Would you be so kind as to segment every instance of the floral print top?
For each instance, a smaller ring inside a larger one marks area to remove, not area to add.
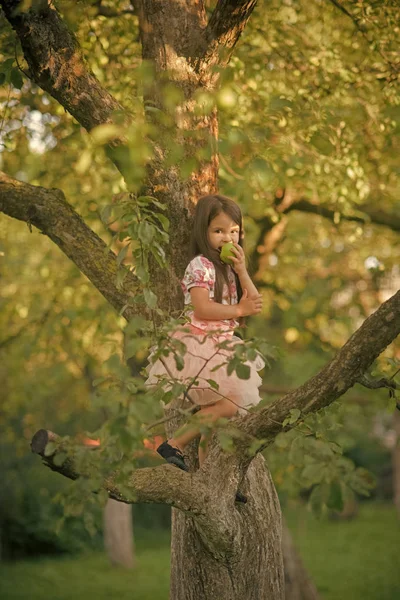
[[[181,284],[184,295],[184,302],[186,306],[191,304],[190,288],[194,287],[201,287],[209,290],[209,299],[214,300],[215,274],[215,268],[213,263],[203,255],[198,255],[188,264],[183,278]],[[213,330],[217,329],[228,330],[233,330],[240,324],[235,319],[219,320],[200,320],[195,318],[192,310],[187,313],[194,327],[205,330]],[[234,271],[229,265],[228,272],[229,287],[224,283],[222,298],[222,304],[229,305],[238,303],[238,297]]]

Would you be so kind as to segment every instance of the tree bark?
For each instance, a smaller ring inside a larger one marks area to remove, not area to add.
[[[118,502],[110,498],[105,506],[103,515],[104,537],[104,543],[107,554],[112,565],[124,567],[130,569],[134,567],[134,549],[132,519],[132,510],[131,505]]]
[[[240,530],[237,542],[241,552],[232,559],[225,557],[217,558],[206,552],[194,520],[177,509],[172,509],[172,537],[170,597],[176,600],[198,599],[209,600],[261,600],[283,600],[284,596],[283,567],[281,545],[281,512],[275,488],[263,457],[259,455],[251,464],[241,488],[251,499],[245,504],[236,503],[229,509],[237,513],[240,521]]]
[[[319,595],[317,589],[311,580],[295,547],[292,540],[291,535],[284,521],[283,523],[282,540],[282,545],[284,561],[285,581],[285,600],[319,600]]]

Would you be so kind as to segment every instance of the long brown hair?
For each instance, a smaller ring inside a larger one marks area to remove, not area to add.
[[[208,227],[212,220],[221,213],[226,213],[239,227],[239,245],[243,247],[243,231],[242,214],[239,206],[232,200],[225,196],[216,194],[201,197],[198,201],[196,206],[191,236],[190,249],[190,260],[201,253],[214,264],[216,276],[214,295],[215,301],[221,303],[224,281],[227,285],[229,291],[228,269],[228,265],[222,263],[218,251],[212,248],[208,239]],[[239,301],[243,293],[238,276],[234,272]]]

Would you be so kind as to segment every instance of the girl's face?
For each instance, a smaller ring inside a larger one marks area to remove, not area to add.
[[[223,245],[229,242],[238,243],[239,241],[239,233],[240,229],[239,225],[232,220],[230,216],[223,212],[222,212],[214,218],[210,223],[207,230],[208,240],[212,248],[219,251]]]

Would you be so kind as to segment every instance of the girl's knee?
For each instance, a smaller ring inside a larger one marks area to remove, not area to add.
[[[228,399],[222,399],[211,406],[203,407],[199,414],[214,416],[214,418],[223,417],[228,418],[232,417],[237,413],[238,409],[236,405]]]
[[[221,411],[222,412],[224,413],[223,416],[228,417],[232,417],[236,415],[238,411],[238,409],[237,402],[234,402],[227,398],[222,400]]]

